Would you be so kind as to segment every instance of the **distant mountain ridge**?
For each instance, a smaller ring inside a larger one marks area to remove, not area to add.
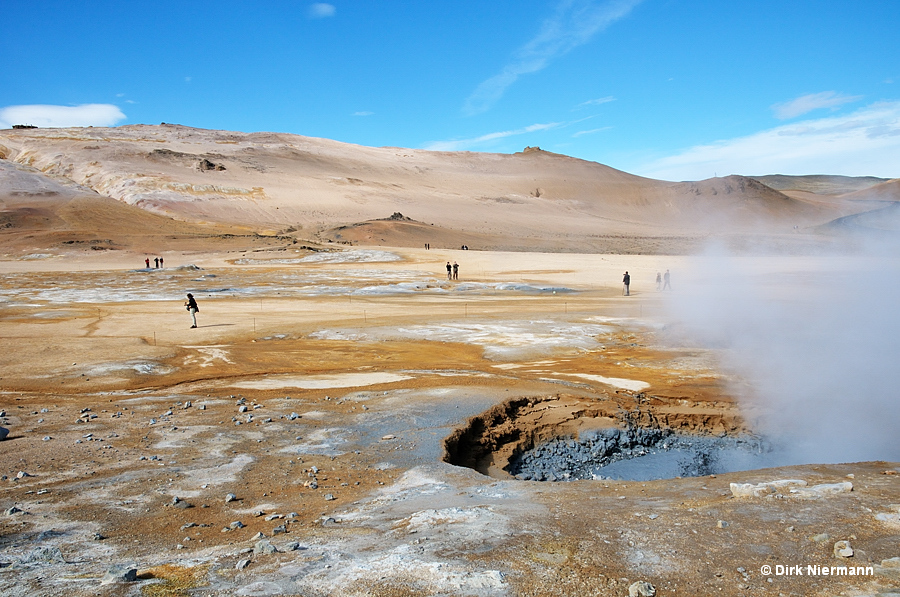
[[[756,233],[779,234],[815,229],[837,218],[868,210],[865,192],[885,179],[840,177],[732,176],[692,182],[669,182],[640,177],[600,164],[532,148],[513,154],[429,151],[387,147],[375,148],[289,134],[216,131],[166,124],[95,128],[0,130],[0,159],[31,168],[36,177],[29,183],[36,189],[46,186],[39,177],[65,182],[86,193],[95,193],[161,216],[185,222],[239,227],[270,234],[286,230],[332,238],[330,230],[381,219],[396,211],[436,230],[467,232],[483,242],[498,238],[498,246],[554,246],[603,250],[605,240],[622,236],[660,238]],[[0,180],[0,199],[8,206],[23,202],[28,189],[15,188]],[[827,197],[808,191],[796,192],[777,189],[798,186],[830,193]],[[832,193],[853,188],[858,196],[846,201]],[[415,239],[427,238],[429,231],[416,228]]]

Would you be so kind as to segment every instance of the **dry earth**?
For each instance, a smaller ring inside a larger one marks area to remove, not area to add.
[[[0,247],[0,424],[11,431],[0,447],[0,593],[16,595],[626,595],[635,581],[650,582],[658,595],[900,595],[900,463],[888,462],[802,465],[653,481],[521,482],[503,468],[522,446],[630,423],[703,435],[752,431],[732,391],[748,382],[725,375],[716,352],[699,348],[671,321],[670,293],[654,290],[657,271],[686,271],[705,237],[778,249],[750,259],[760,275],[794,276],[827,259],[799,254],[845,241],[836,231],[884,226],[873,210],[893,208],[856,195],[878,186],[880,201],[894,201],[891,181],[812,180],[782,192],[738,176],[690,184],[649,181],[594,164],[534,151],[509,157],[361,148],[285,135],[227,133],[166,126],[0,132]],[[808,485],[761,486],[756,497],[735,497],[730,484],[769,482],[796,479]],[[809,575],[809,566],[863,566],[861,576]],[[189,290],[201,304],[195,330],[181,302]],[[137,570],[134,582],[103,582],[117,565]],[[620,277],[626,268],[633,276],[632,297],[621,297]],[[766,566],[802,566],[802,574],[763,574]],[[446,280],[446,262],[460,263],[459,281]],[[850,541],[853,556],[835,557],[838,541]],[[165,268],[142,267],[156,256],[165,257]],[[227,169],[199,171],[200,158]],[[399,210],[415,221],[382,219]]]

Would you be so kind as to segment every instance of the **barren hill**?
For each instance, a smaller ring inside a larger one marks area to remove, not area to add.
[[[162,124],[99,128],[0,130],[0,159],[32,168],[33,178],[15,189],[4,183],[0,194],[37,193],[54,185],[70,185],[74,192],[111,198],[154,214],[185,222],[239,226],[270,234],[287,230],[307,238],[317,235],[332,240],[383,239],[387,233],[402,245],[437,241],[450,247],[464,244],[521,249],[536,248],[605,250],[615,238],[663,239],[762,232],[774,234],[819,226],[836,218],[867,209],[789,196],[753,179],[738,176],[677,183],[642,178],[599,164],[530,148],[513,155],[366,147],[287,134],[214,131]],[[384,217],[398,211],[422,224],[369,224],[363,233],[357,225]],[[135,218],[110,211],[112,220]]]

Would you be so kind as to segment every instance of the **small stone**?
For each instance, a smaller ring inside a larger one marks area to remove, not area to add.
[[[181,530],[184,530],[198,526],[196,523],[192,522],[188,522],[180,527]]]
[[[34,476],[28,473],[23,471],[19,471],[16,476],[17,479],[21,479],[29,477],[30,477]]]
[[[333,494],[328,493],[330,494],[325,494],[324,499],[327,501],[332,501],[336,499],[333,495]]]
[[[4,440],[8,436],[9,432],[8,428],[0,427],[0,440]],[[5,412],[4,414],[0,416],[5,416]]]
[[[106,536],[105,536],[100,533],[94,533],[93,538],[96,541],[101,541],[106,539]]]
[[[651,584],[645,581],[637,581],[630,585],[628,591],[629,597],[655,597],[656,593],[655,587]]]
[[[322,522],[322,526],[326,526],[326,527],[335,525],[338,523],[337,522],[334,518],[330,517],[326,517]]]
[[[261,532],[257,532],[252,538],[252,539],[257,540],[264,539],[266,536]]]
[[[390,434],[382,436],[381,440],[390,440],[395,439],[396,436],[392,434]]]
[[[821,533],[819,534],[813,535],[809,537],[809,540],[816,543],[820,543],[828,541],[831,537],[826,533]]]
[[[243,559],[238,561],[235,567],[238,570],[242,570],[248,567],[252,560],[248,559]]]
[[[14,514],[23,512],[23,511],[15,506],[13,506],[4,511],[7,516],[9,516],[14,515]]]
[[[268,522],[274,520],[282,518],[282,515],[278,514],[273,514],[265,517],[264,520]]]
[[[283,551],[296,551],[300,549],[300,545],[299,542],[291,542],[286,544],[282,547]]]
[[[274,535],[286,533],[287,531],[286,527],[285,525],[281,525],[273,528],[272,534]]]
[[[135,582],[137,579],[137,568],[130,565],[114,565],[107,570],[101,581],[101,584],[109,584],[121,582]]]
[[[730,524],[726,521],[722,520],[718,520],[717,523],[717,528],[727,528]]]
[[[854,552],[850,545],[849,541],[838,541],[834,544],[833,551],[835,558],[848,558],[853,556]]]
[[[228,503],[236,500],[237,499],[236,495],[232,493],[228,493],[225,497],[225,502]]]
[[[245,405],[241,405],[238,410],[239,410],[240,413],[243,413],[248,411],[248,407]]]
[[[200,409],[198,410],[206,410],[206,406],[205,404],[201,404],[198,408]]]
[[[266,540],[259,540],[255,545],[253,551],[254,554],[268,554],[277,553],[278,551],[276,547]]]
[[[228,526],[229,529],[236,529],[243,528],[246,526],[240,521],[232,521]]]
[[[42,439],[42,441],[46,441],[44,442],[51,441],[53,438],[50,436],[44,436]]]

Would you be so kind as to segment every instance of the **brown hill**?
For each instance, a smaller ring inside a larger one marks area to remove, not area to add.
[[[287,134],[210,131],[171,125],[138,125],[115,128],[37,129],[0,131],[0,159],[33,168],[34,179],[16,192],[38,193],[53,182],[112,199],[170,219],[141,223],[137,228],[174,226],[174,221],[242,227],[267,234],[288,230],[307,238],[319,233],[331,240],[419,245],[429,242],[457,247],[463,244],[520,249],[604,250],[610,239],[642,237],[647,239],[692,238],[713,234],[777,233],[817,226],[854,211],[825,202],[807,201],[786,195],[752,179],[734,176],[689,183],[675,183],[642,178],[603,165],[531,148],[513,155],[365,147]],[[397,211],[425,224],[371,222]],[[134,211],[109,213],[107,222],[139,218]],[[22,212],[16,217],[31,222],[46,215]]]

